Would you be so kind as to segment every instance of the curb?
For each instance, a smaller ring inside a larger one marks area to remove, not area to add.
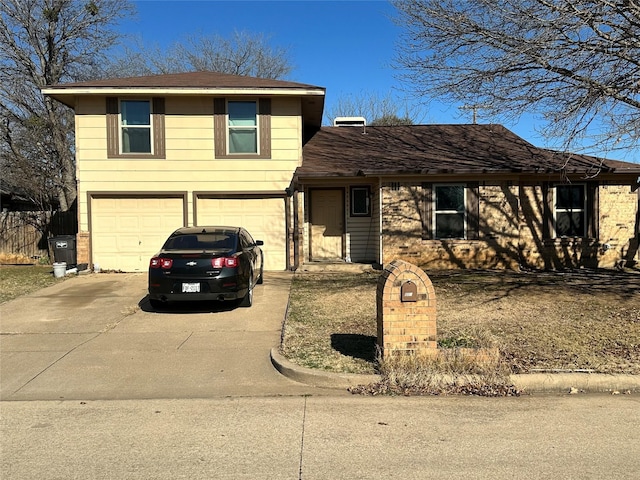
[[[640,392],[640,375],[580,373],[539,373],[512,375],[510,380],[519,389],[531,393],[565,393],[574,392],[573,388],[581,393],[600,393],[604,392],[611,393]]]
[[[534,373],[526,374],[511,375],[510,379],[515,387],[527,393],[617,393],[640,392],[640,375],[578,373]],[[346,389],[353,386],[370,384],[380,382],[381,375],[345,374],[322,371],[299,366],[290,361],[280,354],[277,348],[272,348],[270,354],[272,364],[282,375],[294,381],[316,387],[339,389]]]
[[[290,361],[280,354],[277,348],[272,348],[270,353],[272,365],[284,376],[294,381],[316,387],[339,389],[346,389],[352,386],[375,383],[380,380],[380,375],[343,374],[323,371],[299,366]]]

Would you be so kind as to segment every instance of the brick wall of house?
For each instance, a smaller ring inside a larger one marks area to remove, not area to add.
[[[506,181],[488,185],[481,185],[479,190],[480,230],[479,240],[424,240],[422,236],[422,188],[419,182],[389,182],[382,186],[383,230],[383,263],[386,264],[396,259],[401,259],[429,269],[470,268],[530,268],[553,269],[572,267],[613,267],[623,259],[637,260],[637,239],[633,235],[638,208],[638,194],[626,186],[601,186],[599,190],[599,239],[543,239],[543,186],[533,184],[518,186]],[[607,242],[611,247],[605,252],[601,246]]]
[[[79,232],[76,236],[76,241],[77,261],[79,265],[84,263],[88,265],[88,268],[93,268],[93,266],[89,264],[90,260],[89,249],[89,243],[90,237],[88,232]]]
[[[543,227],[542,223],[544,208],[543,189],[541,184],[533,185],[521,185],[518,190],[519,209],[518,244],[520,265],[525,268],[554,268],[545,255],[545,242],[549,242],[543,238]]]
[[[623,262],[639,261],[638,246],[638,212],[639,195],[638,190],[634,191],[628,186],[610,185],[602,185],[599,192],[599,201],[600,221],[599,228],[601,245],[609,245],[602,249],[601,262],[608,266]]]

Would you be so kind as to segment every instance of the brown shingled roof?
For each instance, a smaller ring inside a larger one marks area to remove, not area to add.
[[[321,89],[325,88],[311,85],[287,81],[226,74],[215,72],[203,71],[199,72],[192,72],[146,76],[106,79],[56,85],[53,87],[113,88],[250,88]]]
[[[403,174],[434,174],[438,173],[465,174],[516,173],[557,173],[563,171],[567,173],[594,174],[599,172],[640,174],[640,164],[607,160],[581,155],[570,155],[536,147],[502,126],[498,125],[457,125],[426,125],[347,127],[324,127],[303,147],[303,164],[296,172],[298,177]]]

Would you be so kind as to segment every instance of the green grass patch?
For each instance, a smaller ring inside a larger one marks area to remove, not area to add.
[[[54,278],[52,266],[30,265],[23,266],[0,266],[0,304],[7,301],[57,283],[64,280],[63,278]]]

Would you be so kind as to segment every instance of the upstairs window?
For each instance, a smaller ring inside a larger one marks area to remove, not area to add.
[[[215,98],[214,103],[214,130],[215,158],[234,158],[243,157],[249,159],[255,158],[264,159],[271,158],[271,98],[262,98],[254,100]]]
[[[465,185],[434,185],[434,217],[435,239],[461,239],[465,238]]]
[[[107,158],[132,158],[141,159],[152,158],[156,159],[165,158],[165,103],[164,98],[158,97],[147,99],[134,99],[111,97],[106,97],[107,140]]]
[[[580,184],[578,185],[557,185],[556,190],[555,213],[555,227],[556,237],[586,237],[586,220],[587,202],[585,185]]]
[[[151,102],[148,100],[121,100],[120,105],[121,154],[135,153],[152,154],[152,137]]]
[[[227,105],[228,115],[228,154],[242,154],[247,153],[254,154],[258,154],[258,125],[257,102],[253,101],[229,101]]]

